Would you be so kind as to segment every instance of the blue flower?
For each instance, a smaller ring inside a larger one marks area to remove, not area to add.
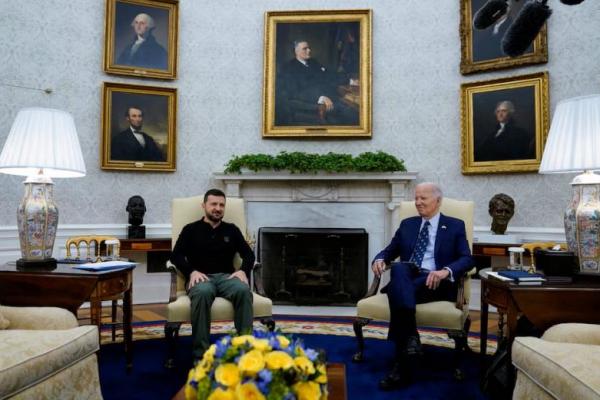
[[[296,396],[291,392],[289,392],[284,396],[283,400],[296,400]]]
[[[272,378],[272,373],[270,370],[266,369],[262,369],[258,374],[259,379],[267,383],[271,382]]]
[[[317,358],[319,354],[318,352],[310,348],[306,348],[308,349],[305,349],[305,354],[310,360],[314,362]]]

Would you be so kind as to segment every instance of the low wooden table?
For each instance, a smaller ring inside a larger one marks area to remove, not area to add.
[[[123,325],[126,360],[126,365],[129,370],[132,366],[132,273],[134,266],[125,267],[121,269],[93,272],[75,269],[73,264],[58,264],[57,268],[53,270],[17,269],[16,265],[5,264],[0,266],[0,304],[14,306],[51,306],[65,308],[76,314],[79,307],[86,301],[90,302],[91,323],[100,327],[101,321],[101,299],[113,295],[123,294]]]
[[[344,363],[327,363],[327,372],[329,392],[328,399],[331,400],[347,400],[347,394],[345,367]],[[182,387],[173,398],[172,400],[185,400],[185,387]]]

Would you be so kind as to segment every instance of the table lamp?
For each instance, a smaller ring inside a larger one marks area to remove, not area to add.
[[[17,260],[17,268],[38,268],[51,269],[56,266],[56,260],[51,257],[58,224],[58,210],[53,199],[53,186],[52,177],[61,178],[82,177],[86,174],[85,166],[73,118],[69,113],[60,110],[44,108],[25,108],[18,112],[0,155],[0,172],[8,174],[26,176],[24,196],[17,210],[17,221],[22,259]]]
[[[539,173],[553,173],[584,172],[575,177],[571,183],[573,190],[573,197],[566,209],[564,219],[566,239],[568,247],[579,259],[580,273],[600,276],[600,176],[592,171],[600,169],[600,93],[564,100],[557,105],[551,125],[541,163]]]

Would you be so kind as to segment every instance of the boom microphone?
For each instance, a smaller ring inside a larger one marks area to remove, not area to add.
[[[561,3],[568,5],[576,5],[581,3],[585,0],[560,0]]]
[[[508,4],[506,0],[488,0],[475,14],[473,20],[473,27],[479,30],[486,29],[497,21],[506,14],[508,8]]]
[[[502,49],[505,54],[511,57],[515,57],[524,53],[533,41],[543,26],[546,21],[551,15],[552,11],[546,4],[547,0],[529,0],[523,7],[512,24],[506,32],[502,40]]]

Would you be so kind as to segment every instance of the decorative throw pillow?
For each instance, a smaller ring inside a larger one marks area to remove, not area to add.
[[[10,324],[9,320],[8,320],[3,316],[1,312],[0,313],[0,330],[2,330],[8,328],[9,324]]]

